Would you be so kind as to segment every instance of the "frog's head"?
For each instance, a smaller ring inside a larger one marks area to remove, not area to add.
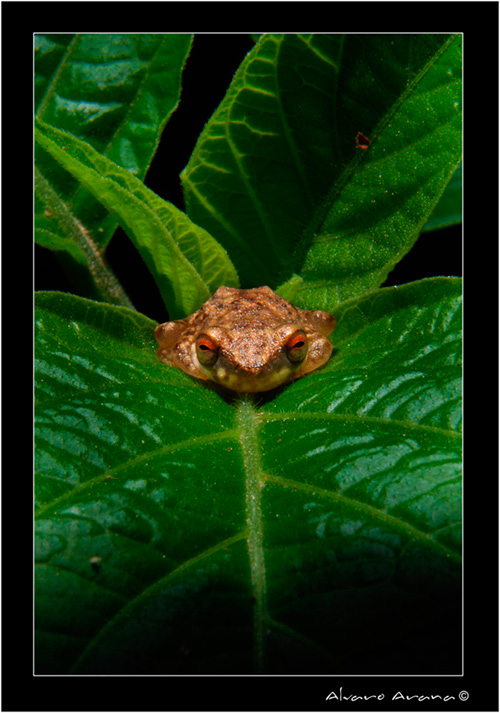
[[[330,357],[332,346],[327,336],[335,327],[335,318],[326,312],[301,310],[274,294],[268,287],[249,290],[221,288],[200,310],[184,320],[166,323],[156,328],[155,336],[160,346],[157,352],[159,359],[200,379],[209,380],[237,392],[263,392],[276,388],[324,365]]]
[[[297,324],[280,326],[276,329],[250,327],[229,333],[224,328],[218,327],[207,328],[198,335],[192,346],[191,353],[192,361],[203,378],[207,378],[232,390],[242,392],[257,392],[268,391],[284,384],[319,366],[318,358],[321,352],[321,363],[325,363],[329,358],[332,347],[328,339],[322,337],[319,341],[313,338],[311,351],[311,336]],[[315,361],[315,367],[310,366],[312,357]]]

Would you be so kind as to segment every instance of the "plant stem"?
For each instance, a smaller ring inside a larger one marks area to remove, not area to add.
[[[37,197],[41,202],[45,211],[54,221],[54,226],[57,236],[64,236],[60,242],[67,242],[67,249],[62,248],[61,252],[68,254],[80,264],[81,260],[77,256],[81,255],[85,260],[85,267],[99,296],[104,302],[135,309],[120,283],[106,262],[99,246],[93,239],[90,233],[77,217],[73,213],[41,171],[35,166],[35,188]]]

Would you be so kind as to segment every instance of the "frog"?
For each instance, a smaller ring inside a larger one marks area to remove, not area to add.
[[[161,362],[177,368],[198,379],[213,382],[234,392],[250,393],[265,392],[289,383],[325,365],[331,356],[332,346],[328,336],[336,326],[335,316],[320,310],[305,310],[297,307],[278,295],[268,286],[246,289],[221,286],[198,310],[186,318],[160,324],[155,328],[154,336],[159,346],[155,354]]]

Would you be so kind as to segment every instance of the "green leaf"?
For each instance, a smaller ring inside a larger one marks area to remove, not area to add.
[[[139,178],[143,178],[154,154],[164,127],[179,102],[181,73],[189,51],[192,37],[188,34],[35,34],[35,111],[38,118],[87,142],[98,151]],[[51,182],[52,188],[91,235],[100,250],[106,246],[117,224],[102,208],[93,196],[72,179],[46,155],[38,154],[39,169]],[[65,244],[70,255],[74,252],[69,239]]]
[[[333,357],[325,368],[274,394],[232,399],[155,360],[154,323],[130,310],[56,293],[39,293],[36,312],[36,493],[37,673],[163,674],[340,673],[458,673],[461,668],[461,549],[460,428],[461,281],[439,277],[399,288],[385,288],[338,306]]]
[[[90,145],[35,119],[35,140],[58,161],[64,168],[81,181],[118,221],[133,241],[157,282],[171,318],[183,317],[197,309],[209,296],[212,291],[222,284],[237,286],[238,278],[226,253],[208,233],[195,225],[180,211],[156,195],[130,173],[97,152]]]
[[[379,286],[396,263],[411,248],[461,159],[461,40],[459,36],[437,35],[264,35],[239,68],[223,102],[208,123],[182,176],[189,215],[230,250],[243,284],[277,284],[295,274],[302,276],[301,301],[326,307],[325,286],[338,288],[335,303]],[[355,138],[360,131],[372,141],[366,151],[356,148]]]
[[[460,165],[453,175],[437,205],[423,229],[425,232],[458,224],[462,222],[462,192],[463,188],[462,179],[462,165]]]
[[[301,274],[304,280],[304,293],[313,293],[316,304],[322,305],[321,294],[325,295],[331,282],[337,285],[337,302],[362,293],[383,283],[389,272],[414,244],[461,159],[461,38],[453,37],[446,40],[404,90],[399,102],[389,110],[373,131],[371,147],[360,160],[354,176],[349,168],[341,179],[341,189],[321,220],[307,253]]]

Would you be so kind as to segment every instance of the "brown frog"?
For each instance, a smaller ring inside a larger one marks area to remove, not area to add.
[[[155,352],[161,361],[181,369],[192,376],[205,380],[211,380],[237,392],[256,392],[267,391],[295,379],[324,365],[330,357],[332,346],[327,336],[336,326],[335,317],[323,311],[309,311],[298,308],[275,294],[268,286],[251,289],[237,289],[222,287],[194,313],[185,319],[163,323],[156,328],[155,336],[160,348]]]

